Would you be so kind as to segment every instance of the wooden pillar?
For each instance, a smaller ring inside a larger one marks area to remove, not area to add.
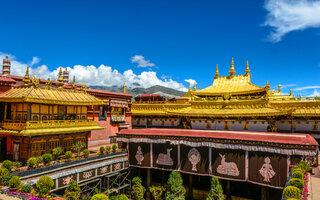
[[[193,175],[189,174],[189,185],[188,198],[189,200],[193,200],[193,185],[192,184],[193,180],[191,179],[193,179]]]
[[[226,182],[226,196],[227,196],[226,200],[231,200],[231,191],[230,182],[228,179]]]
[[[93,111],[93,122],[95,119],[95,106],[92,107]]]
[[[148,200],[152,199],[149,197],[151,196],[150,193],[149,188],[151,185],[151,169],[149,168],[147,168],[147,186],[146,191],[147,189],[146,198]]]
[[[263,186],[261,186],[261,198],[259,199],[264,200],[269,200],[269,187]]]

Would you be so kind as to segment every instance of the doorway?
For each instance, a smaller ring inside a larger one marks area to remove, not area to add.
[[[0,161],[3,161],[7,159],[7,137],[0,137]]]

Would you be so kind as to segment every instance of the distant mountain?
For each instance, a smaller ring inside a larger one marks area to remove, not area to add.
[[[157,85],[149,88],[131,88],[133,89],[128,88],[126,89],[126,93],[130,94],[134,97],[141,94],[158,94],[171,98],[175,97],[179,97],[184,96],[186,92],[184,92],[170,88],[169,88],[162,86]],[[114,86],[110,87],[106,86],[91,86],[89,87],[93,89],[104,90],[114,92],[122,92],[123,88],[121,87]]]

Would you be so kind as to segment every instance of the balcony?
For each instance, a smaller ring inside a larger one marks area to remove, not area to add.
[[[17,121],[7,121],[0,123],[0,125],[2,129],[11,130],[18,130],[16,131],[25,130],[38,129],[57,128],[65,128],[84,127],[97,126],[97,122],[93,121],[85,120],[49,120],[45,121],[29,121],[25,122]]]

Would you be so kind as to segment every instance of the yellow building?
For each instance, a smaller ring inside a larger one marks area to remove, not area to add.
[[[257,86],[251,83],[251,76],[248,61],[247,63],[244,75],[236,75],[233,59],[232,60],[229,72],[229,76],[219,76],[219,71],[217,65],[213,85],[198,91],[195,84],[193,89],[189,87],[188,91],[183,98],[179,98],[166,101],[153,100],[140,98],[132,104],[133,126],[138,127],[174,127],[200,129],[233,130],[265,131],[282,132],[307,132],[312,133],[315,138],[318,138],[319,129],[317,124],[320,120],[320,100],[316,97],[296,97],[291,94],[282,94],[280,84],[277,91],[271,90],[268,81],[264,87]]]
[[[1,159],[9,159],[25,161],[32,156],[40,156],[44,153],[51,153],[53,149],[60,146],[65,151],[70,150],[74,143],[78,141],[83,141],[87,146],[89,134],[93,130],[99,130],[104,128],[98,126],[96,122],[87,120],[87,112],[88,106],[99,105],[104,105],[103,101],[91,95],[87,94],[84,87],[80,90],[75,90],[75,82],[73,83],[74,89],[64,89],[61,68],[60,69],[58,81],[59,87],[51,87],[51,80],[47,81],[46,86],[39,86],[39,80],[34,77],[29,77],[28,68],[23,81],[25,85],[13,88],[0,95],[0,141],[0,155]]]

